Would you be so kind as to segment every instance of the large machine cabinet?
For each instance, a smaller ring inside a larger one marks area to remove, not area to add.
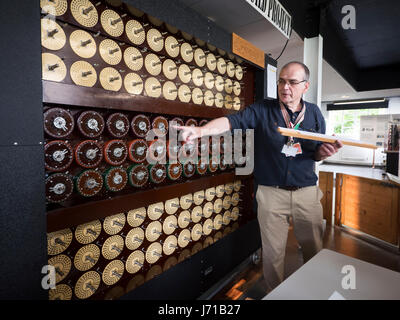
[[[38,0],[11,4],[7,2],[0,4],[0,14],[4,23],[4,43],[15,43],[5,53],[2,69],[7,76],[2,79],[2,116],[0,120],[1,173],[3,189],[1,193],[2,247],[1,298],[9,299],[194,299],[198,297],[260,247],[258,227],[254,205],[254,181],[252,176],[235,176],[235,168],[244,163],[225,161],[224,154],[236,146],[221,138],[217,143],[211,139],[194,147],[200,152],[205,149],[218,152],[205,163],[188,160],[178,164],[172,161],[183,153],[191,155],[193,150],[169,139],[167,134],[171,121],[187,125],[201,125],[212,119],[235,112],[254,102],[256,90],[255,79],[263,78],[264,71],[231,53],[230,34],[176,1],[140,1]],[[56,269],[56,289],[48,290],[42,289],[42,268],[46,264]],[[157,137],[150,141],[144,139],[149,129],[155,129]],[[151,151],[153,163],[144,156]],[[266,87],[262,81],[257,86]]]

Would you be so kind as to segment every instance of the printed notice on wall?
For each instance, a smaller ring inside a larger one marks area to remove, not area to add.
[[[372,116],[360,116],[360,140],[376,145],[377,147],[384,148],[385,141],[386,137],[387,128],[387,124],[389,120],[389,115],[376,115]]]
[[[267,65],[267,95],[269,98],[273,98],[276,99],[277,97],[277,68],[271,65]]]

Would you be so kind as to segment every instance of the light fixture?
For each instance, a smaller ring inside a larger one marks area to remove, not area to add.
[[[385,98],[382,99],[370,100],[349,101],[345,102],[336,102],[332,104],[334,105],[340,105],[357,104],[361,104],[374,103],[385,102]]]

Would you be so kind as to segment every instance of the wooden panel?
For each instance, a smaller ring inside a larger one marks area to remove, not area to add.
[[[323,196],[321,200],[321,203],[323,207],[323,216],[325,220],[326,218],[327,224],[328,225],[332,225],[332,208],[333,186],[333,173],[331,172],[324,172],[320,171],[319,174],[319,186],[324,195]]]
[[[340,226],[341,224],[341,208],[342,192],[343,174],[336,173],[336,180],[335,187],[336,191],[335,198],[335,212],[334,223],[336,226]]]
[[[139,95],[135,96],[127,93],[115,92],[108,91],[98,88],[87,88],[74,85],[53,82],[43,80],[43,102],[66,105],[82,106],[130,111],[149,112],[163,114],[210,118],[220,117],[237,112],[236,111],[214,107],[201,106],[190,103],[185,103],[178,101],[171,101],[164,99],[157,99]]]
[[[398,235],[399,195],[400,189],[389,184],[374,180],[358,177],[343,175],[343,182],[339,193],[339,203],[336,205],[341,213],[340,223],[347,226],[366,233],[380,239],[396,245],[398,244]]]
[[[232,182],[236,179],[242,179],[253,177],[251,176],[239,176],[235,178],[234,172],[229,172],[207,177],[206,177],[178,184],[165,186],[161,188],[156,188],[143,191],[138,190],[138,192],[122,196],[104,200],[91,202],[71,207],[54,210],[47,213],[47,232],[51,232],[74,226],[94,220],[104,218],[111,215],[127,211],[154,203],[163,201],[201,190],[221,184]]]
[[[263,68],[265,68],[265,56],[263,51],[244,39],[234,33],[232,35],[232,52],[246,59]]]

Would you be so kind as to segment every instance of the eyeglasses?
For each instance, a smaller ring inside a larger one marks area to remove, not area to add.
[[[291,87],[293,87],[300,84],[300,83],[308,81],[306,80],[300,81],[294,80],[289,80],[287,81],[283,79],[279,79],[277,82],[278,85],[281,86],[285,86],[283,85],[287,84]]]

